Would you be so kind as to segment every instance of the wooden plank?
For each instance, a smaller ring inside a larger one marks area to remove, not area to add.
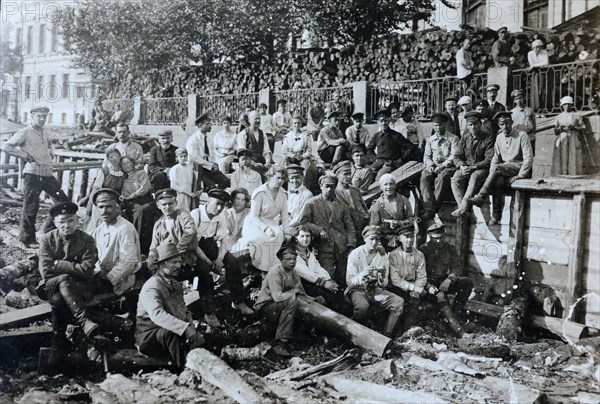
[[[457,221],[456,227],[455,244],[457,249],[459,262],[457,263],[460,268],[466,268],[467,264],[467,256],[469,248],[469,219],[465,216],[460,216]]]
[[[562,287],[567,284],[567,265],[535,261],[533,260],[525,260],[523,266],[526,277],[525,279],[533,283],[538,283],[549,286]]]
[[[46,303],[35,306],[0,314],[0,330],[19,327],[24,325],[28,325],[32,322],[47,319],[51,314],[51,305]]]
[[[572,238],[569,250],[568,278],[567,285],[567,298],[565,316],[569,309],[574,303],[579,296],[581,296],[582,290],[583,275],[582,266],[583,260],[584,238],[586,203],[586,198],[585,194],[581,193],[574,196],[572,208]],[[582,319],[580,306],[577,306],[573,313],[572,320],[577,321]]]
[[[390,174],[396,179],[397,185],[403,184],[419,174],[424,168],[424,164],[412,161],[408,162],[391,173]],[[363,196],[363,200],[369,205],[373,201],[381,194],[381,190],[377,181],[369,187],[368,193]]]
[[[75,171],[73,170],[69,170],[68,178],[67,195],[68,199],[71,201],[73,200],[74,186],[75,178]],[[71,162],[75,162],[75,158],[71,158]]]
[[[524,231],[525,219],[525,212],[527,208],[526,204],[527,204],[525,193],[521,191],[516,191],[514,195],[514,204],[511,219],[511,227],[509,235],[507,258],[507,276],[516,281],[517,274],[522,270],[522,255]]]
[[[512,184],[512,188],[516,190],[542,192],[577,193],[583,193],[600,194],[600,179],[597,174],[590,176],[569,176],[538,178],[517,180]]]
[[[571,223],[571,210],[572,196],[562,197],[558,195],[539,195],[533,194],[529,200],[529,208],[527,212],[526,222],[533,226],[540,228],[570,230]]]
[[[99,160],[103,161],[105,157],[105,153],[95,153],[76,151],[69,150],[63,149],[57,149],[53,152],[55,156],[68,157],[73,157],[84,158],[94,160]]]
[[[524,237],[527,242],[526,246],[527,250],[523,252],[525,258],[559,264],[568,264],[569,260],[569,246],[571,242],[572,230],[554,230],[531,227],[524,232]]]

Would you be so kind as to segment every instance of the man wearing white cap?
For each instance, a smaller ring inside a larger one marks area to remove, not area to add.
[[[462,96],[458,101],[458,106],[462,109],[458,116],[460,132],[459,137],[462,135],[467,126],[467,123],[465,118],[465,114],[473,109],[472,106],[472,101],[471,97],[467,96]]]
[[[56,202],[68,201],[66,194],[62,191],[60,182],[53,175],[53,168],[55,164],[53,160],[53,150],[49,136],[45,134],[43,130],[49,111],[46,106],[34,106],[31,110],[31,124],[18,131],[8,140],[4,144],[3,149],[7,154],[21,158],[26,162],[23,171],[23,191],[24,197],[20,223],[19,240],[27,246],[34,248],[38,246],[35,236],[35,226],[36,218],[39,207],[39,195],[43,190]],[[50,217],[45,226],[45,233],[53,228]]]

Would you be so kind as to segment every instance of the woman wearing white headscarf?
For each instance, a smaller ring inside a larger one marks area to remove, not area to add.
[[[530,98],[530,107],[536,112],[540,106],[539,99],[540,91],[542,87],[540,82],[541,78],[538,68],[546,66],[549,64],[548,51],[543,49],[544,45],[542,41],[537,38],[532,44],[532,50],[528,52],[528,60],[530,70],[533,70],[531,77]],[[547,84],[548,86],[552,85],[549,80]],[[546,87],[545,91],[549,91],[551,89]]]
[[[581,143],[579,137],[581,131],[585,130],[585,126],[580,115],[571,111],[574,101],[572,97],[566,96],[561,99],[560,104],[563,112],[556,117],[555,126],[555,133],[557,136],[554,146],[553,157],[551,169],[551,175],[579,175],[583,173]]]

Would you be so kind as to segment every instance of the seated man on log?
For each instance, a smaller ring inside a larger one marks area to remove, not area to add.
[[[404,331],[408,330],[417,323],[419,315],[418,312],[419,301],[429,290],[426,289],[427,281],[427,274],[425,266],[425,259],[422,252],[414,248],[415,232],[414,224],[402,228],[399,239],[400,246],[389,253],[390,277],[390,281],[391,285],[388,285],[388,289],[403,299],[405,303],[404,318]],[[433,292],[433,288],[428,288]]]
[[[317,148],[318,155],[324,163],[333,166],[346,158],[346,154],[349,144],[343,134],[338,127],[339,123],[340,112],[334,111],[327,116],[328,122],[327,126],[322,129],[320,133]]]
[[[185,368],[187,352],[205,343],[203,337],[195,328],[191,314],[187,309],[181,284],[177,279],[183,264],[180,251],[175,243],[167,241],[159,245],[155,248],[157,270],[155,274],[145,282],[140,293],[137,308],[135,338],[137,347],[141,353],[153,357],[162,357],[167,351],[171,361],[180,372]]]
[[[477,193],[483,184],[488,174],[489,168],[494,152],[494,138],[491,133],[487,132],[482,129],[482,115],[476,111],[471,111],[464,115],[467,122],[467,128],[460,140],[455,154],[454,163],[457,169],[451,180],[451,186],[453,194],[459,207],[451,214],[456,217],[467,214],[470,209],[469,199]]]
[[[277,323],[277,328],[273,350],[276,355],[288,357],[291,356],[286,347],[287,341],[294,337],[294,323],[298,306],[297,295],[306,295],[299,276],[294,269],[296,264],[297,254],[293,246],[284,244],[277,254],[281,263],[270,269],[263,280],[261,288],[254,307],[257,312],[271,321]]]
[[[446,132],[445,123],[448,118],[442,114],[433,114],[432,118],[434,134],[426,140],[424,156],[425,169],[421,172],[420,183],[420,188],[424,212],[422,216],[422,220],[432,219],[438,211],[443,197],[453,175],[456,170],[454,163],[454,159],[459,140],[457,136]]]
[[[287,203],[289,216],[290,218],[289,224],[291,227],[299,224],[304,207],[308,201],[313,197],[313,193],[304,185],[304,167],[295,164],[291,164],[286,166],[288,177]]]
[[[350,300],[353,306],[353,319],[360,323],[365,324],[369,317],[371,305],[375,306],[388,312],[388,316],[383,329],[383,334],[391,338],[395,337],[395,329],[402,315],[405,300],[395,294],[387,290],[390,269],[388,256],[380,246],[381,229],[377,226],[366,226],[362,233],[365,244],[358,247],[349,254],[348,261],[348,266],[346,274],[347,287],[345,294]]]
[[[409,161],[418,161],[418,148],[401,134],[393,130],[389,127],[390,117],[390,113],[386,110],[377,113],[376,116],[379,128],[379,131],[372,136],[366,144],[367,152],[375,155],[375,160],[371,167],[376,173],[376,181],[384,174],[390,173],[404,164]]]
[[[430,240],[420,248],[425,258],[428,283],[426,289],[430,295],[434,295],[438,307],[445,317],[451,330],[459,337],[464,334],[463,326],[457,316],[457,312],[461,313],[473,289],[473,282],[468,277],[464,276],[465,268],[460,264],[458,255],[455,246],[446,241],[445,226],[437,223],[430,226],[427,230]],[[455,298],[452,306],[450,306],[447,294],[455,294]]]
[[[92,237],[77,228],[78,222],[77,212],[78,206],[71,202],[59,202],[50,209],[50,214],[57,229],[51,230],[41,238],[39,268],[43,279],[38,287],[38,293],[48,301],[52,308],[52,354],[49,360],[51,366],[58,365],[61,356],[66,353],[67,343],[65,332],[70,318],[74,317],[86,336],[96,345],[109,341],[99,334],[100,326],[90,318],[89,312],[86,308],[86,297],[81,294],[88,285],[94,282],[93,273],[97,258],[96,242]]]
[[[188,157],[190,162],[194,163],[194,167],[197,171],[198,175],[198,180],[203,182],[205,188],[210,189],[216,186],[223,189],[229,186],[230,182],[229,178],[224,174],[218,170],[218,165],[211,161],[210,151],[208,143],[208,136],[212,128],[211,123],[211,119],[207,113],[198,117],[195,122],[199,129],[191,135],[187,141],[186,146],[188,153]]]
[[[148,165],[148,171],[153,190],[156,191],[170,187],[170,181],[168,175],[169,170],[178,163],[176,152],[178,148],[172,144],[173,140],[173,135],[172,131],[169,130],[159,133],[159,145],[154,146],[150,149]]]
[[[348,161],[344,161],[337,164],[334,168],[334,173],[339,179],[335,192],[336,198],[342,202],[347,206],[354,225],[357,243],[361,244],[361,230],[369,223],[370,215],[369,210],[364,201],[358,188],[351,185],[351,180],[352,164]]]
[[[511,184],[517,180],[531,177],[533,161],[533,153],[527,133],[513,129],[510,110],[496,113],[495,118],[500,128],[494,147],[494,155],[492,159],[488,176],[478,194],[469,201],[479,207],[486,201],[488,193],[492,192],[493,204],[492,217],[487,225],[494,225],[500,222],[504,203],[504,187],[507,181]]]
[[[261,119],[258,111],[252,111],[249,115],[250,126],[246,128],[238,134],[237,141],[237,150],[246,149],[250,151],[252,156],[251,168],[263,175],[268,171],[271,166],[272,156],[267,137],[260,128],[260,123]]]
[[[375,181],[375,174],[371,167],[366,164],[366,147],[363,145],[354,145],[351,150],[353,163],[352,167],[351,176],[352,185],[358,188],[363,196],[367,193],[371,184]]]

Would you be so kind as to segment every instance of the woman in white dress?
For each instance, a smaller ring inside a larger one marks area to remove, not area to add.
[[[219,169],[222,173],[227,174],[231,172],[231,164],[234,159],[236,151],[235,148],[237,140],[236,133],[231,129],[232,117],[227,116],[222,119],[223,130],[215,134],[213,141],[214,153],[214,157]]]
[[[583,174],[582,150],[581,143],[579,138],[580,132],[585,131],[586,127],[580,115],[575,112],[571,111],[574,101],[572,97],[567,96],[560,99],[561,109],[564,111],[556,117],[555,124],[555,133],[557,137],[554,144],[553,158],[551,169],[551,175],[579,175]],[[584,132],[580,135],[585,136]]]

